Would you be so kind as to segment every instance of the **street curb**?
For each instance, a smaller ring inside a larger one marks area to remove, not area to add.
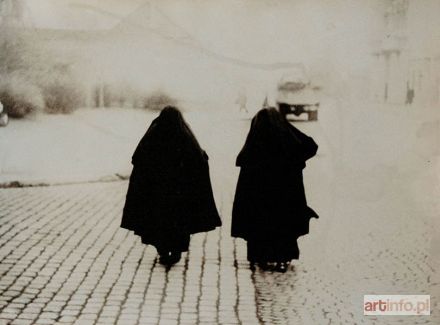
[[[37,187],[59,186],[66,185],[86,184],[111,182],[124,181],[129,179],[130,175],[126,175],[117,173],[110,175],[106,176],[96,179],[77,181],[71,181],[47,182],[25,181],[13,181],[2,183],[0,183],[0,189],[20,188]]]

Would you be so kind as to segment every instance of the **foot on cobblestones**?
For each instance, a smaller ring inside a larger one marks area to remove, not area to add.
[[[290,263],[286,262],[278,262],[275,267],[274,269],[276,272],[285,273],[288,269]]]
[[[181,259],[181,253],[179,252],[167,252],[165,253],[161,253],[159,259],[159,263],[168,267],[170,267],[175,264],[179,262]]]

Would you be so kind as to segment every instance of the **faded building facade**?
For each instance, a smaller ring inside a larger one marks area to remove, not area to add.
[[[373,53],[374,61],[372,72],[372,94],[375,101],[382,103],[410,105],[414,104],[426,106],[440,104],[440,22],[437,17],[440,12],[440,0],[422,0],[418,1],[404,0],[387,0],[382,3],[383,26],[381,36]]]
[[[0,23],[3,27],[6,24],[11,25],[18,26],[21,24],[23,12],[23,8],[21,3],[17,1],[9,0],[0,0]]]
[[[173,24],[169,19],[157,6],[152,6],[147,2],[126,17],[120,17],[120,21],[110,28],[90,30],[24,28],[23,33],[29,44],[32,44],[40,56],[45,56],[62,68],[68,68],[80,81],[85,91],[84,105],[90,107],[121,106],[142,106],[140,97],[159,91],[163,91],[184,100],[198,98],[202,93],[206,97],[231,97],[237,87],[233,83],[225,85],[224,80],[237,80],[251,69],[237,67],[229,62],[222,62],[218,58],[207,55],[196,41],[181,28]]]

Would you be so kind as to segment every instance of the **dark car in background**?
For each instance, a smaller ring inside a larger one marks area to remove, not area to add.
[[[283,115],[289,115],[293,114],[295,119],[312,121],[316,121],[318,118],[319,101],[318,96],[319,87],[313,86],[308,77],[304,66],[301,65],[282,76],[277,86],[277,99],[276,99],[279,110]]]

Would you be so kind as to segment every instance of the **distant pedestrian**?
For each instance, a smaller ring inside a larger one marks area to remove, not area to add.
[[[238,94],[237,98],[235,102],[239,107],[239,111],[240,113],[243,112],[248,113],[247,104],[247,98],[246,94],[244,90],[241,90]]]
[[[208,156],[201,148],[191,130],[184,120],[180,111],[176,108],[168,106],[162,110],[159,116],[152,123],[138,145],[132,158],[133,170],[131,176],[122,219],[121,227],[133,231],[141,237],[143,243],[155,246],[160,256],[160,264],[171,265],[177,263],[181,257],[181,253],[188,250],[191,233],[211,231],[222,224],[215,204],[209,175]]]
[[[252,268],[256,264],[265,269],[274,262],[276,271],[285,272],[291,260],[299,258],[299,251],[297,243],[297,238],[309,232],[309,220],[313,217],[318,218],[315,212],[307,206],[303,182],[302,170],[305,166],[305,161],[315,155],[318,147],[311,137],[305,135],[292,125],[274,108],[260,110],[252,120],[251,127],[244,146],[237,158],[236,165],[241,168],[233,206],[232,221],[232,236],[242,238],[247,241],[247,256]]]
[[[414,99],[415,93],[413,88],[409,86],[409,84],[407,81],[407,87],[405,103],[406,105],[410,105],[412,104]]]

